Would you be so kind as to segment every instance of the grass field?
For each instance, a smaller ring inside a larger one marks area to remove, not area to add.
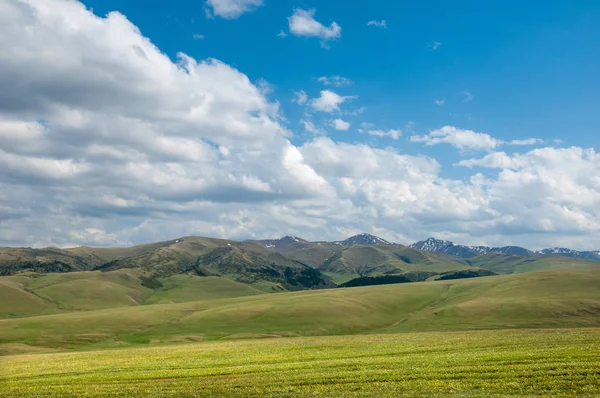
[[[457,396],[461,397],[486,396],[510,397],[525,396],[600,396],[600,329],[565,330],[540,330],[415,333],[383,335],[251,340],[228,342],[212,342],[182,345],[57,354],[37,354],[3,357],[0,363],[0,397],[27,397],[155,396],[225,396],[229,397],[354,396],[394,397],[399,396]]]
[[[10,316],[0,319],[0,397],[171,396],[343,396],[544,396],[600,396],[600,270],[551,271],[468,279],[268,294],[224,278],[201,278],[182,275],[161,279],[163,286],[154,290],[140,285],[139,275],[131,269],[104,273],[94,272],[40,275],[28,274],[0,278],[0,309]],[[34,316],[11,316],[20,312]]]
[[[499,274],[515,274],[542,271],[559,270],[596,269],[600,268],[600,262],[557,256],[524,257],[518,256],[506,255],[499,253],[492,252],[468,260],[471,265],[489,270]]]
[[[0,351],[7,345],[19,344],[19,351],[28,351],[28,347],[42,347],[60,349],[103,348],[183,341],[259,338],[266,336],[312,336],[486,329],[584,327],[600,327],[600,270],[584,271],[557,271],[457,280],[272,294],[264,294],[233,298],[177,303],[121,307],[90,311],[77,311],[59,314],[0,320]]]
[[[225,278],[211,277],[200,277],[188,275],[176,275],[159,279],[163,286],[155,289],[150,289],[142,285],[139,271],[124,269],[110,272],[89,271],[83,272],[38,274],[30,273],[0,277],[0,318],[10,318],[67,312],[138,306],[148,304],[175,303],[218,299],[261,294],[266,292]]]

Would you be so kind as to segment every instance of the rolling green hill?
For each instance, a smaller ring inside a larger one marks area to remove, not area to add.
[[[415,271],[440,273],[441,272],[468,269],[469,267],[464,259],[440,254],[424,252],[400,245],[357,245],[349,247],[333,243],[317,243],[310,247],[304,247],[300,249],[286,252],[286,256],[309,265],[320,270],[335,282],[341,284],[360,277],[370,277],[388,275],[396,275]]]
[[[188,237],[180,239],[169,245],[139,255],[112,261],[97,268],[104,271],[120,269],[137,269],[149,274],[164,277],[179,274],[195,274],[201,276],[221,276],[238,282],[255,286],[266,291],[279,291],[329,287],[335,286],[332,282],[318,271],[306,265],[277,253],[271,252],[256,244],[204,238]]]
[[[389,280],[423,281],[429,278],[451,278],[455,275],[485,276],[491,274],[508,274],[547,270],[574,269],[599,269],[600,262],[548,255],[519,256],[494,252],[466,259],[441,253],[422,251],[396,244],[358,244],[347,245],[342,242],[309,242],[296,237],[286,237],[278,240],[243,242],[190,236],[168,241],[125,248],[100,248],[82,247],[69,249],[0,248],[0,275],[13,275],[25,272],[67,274],[89,271],[109,272],[128,269],[148,281],[142,288],[155,288],[152,281],[177,275],[186,275],[222,277],[265,292],[276,292],[328,288],[362,278],[362,283],[376,277],[378,283],[384,281],[386,276],[395,276]],[[31,309],[37,306],[38,299],[51,300],[58,296],[78,296],[81,300],[75,309],[96,309],[98,304],[87,304],[89,298],[105,297],[103,309],[111,304],[128,305],[142,302],[150,292],[101,276],[95,285],[88,287],[91,282],[86,277],[77,276],[60,278],[62,284],[39,290],[37,298],[23,299]],[[56,303],[49,308],[70,309],[67,299]],[[48,310],[46,302],[42,307]],[[16,310],[10,313],[23,313]]]
[[[523,256],[509,255],[493,252],[466,260],[469,265],[486,269],[499,274],[513,274],[549,270],[557,270],[596,269],[600,269],[600,262],[557,256],[548,255],[540,256]]]
[[[169,277],[156,279],[154,288],[145,287],[143,274],[136,270],[124,269],[110,272],[89,271],[85,272],[39,274],[33,273],[25,273],[8,277],[0,277],[0,318],[21,317],[75,311],[81,311],[164,303],[175,303],[256,295],[265,293],[248,285],[218,277],[200,277],[192,275],[174,275]]]
[[[93,268],[98,263],[89,263],[84,259],[67,251],[56,248],[35,249],[29,248],[0,248],[0,276],[7,275],[11,275],[18,272],[28,271],[39,272],[68,272],[88,270]]]
[[[39,347],[64,348],[84,346],[101,347],[119,345],[212,339],[233,339],[274,336],[331,335],[455,330],[600,326],[600,271],[552,271],[482,278],[284,293],[182,303],[135,306],[14,319],[0,320],[0,343]]]

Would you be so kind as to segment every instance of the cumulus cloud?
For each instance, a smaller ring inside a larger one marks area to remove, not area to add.
[[[375,124],[368,122],[361,122],[360,127],[358,130],[360,133],[365,133],[367,130],[372,129],[375,127]]]
[[[253,11],[264,4],[262,0],[206,0],[206,7],[208,15],[213,15],[228,19],[237,19],[244,13]]]
[[[72,1],[49,0],[43,4],[12,0],[3,5],[4,11],[0,17],[0,43],[5,49],[0,57],[0,124],[1,162],[0,183],[7,194],[0,198],[1,205],[10,207],[29,196],[23,190],[44,190],[45,203],[34,208],[56,215],[76,215],[77,220],[107,218],[116,213],[126,217],[155,217],[159,214],[189,212],[205,203],[260,202],[282,195],[287,198],[305,198],[313,187],[286,186],[289,167],[285,167],[290,132],[278,123],[278,105],[264,98],[264,85],[254,86],[244,74],[216,60],[197,61],[182,53],[175,64],[148,40],[121,14],[114,12],[103,18],[96,17],[80,3]],[[46,232],[46,239],[56,235],[66,243],[69,236],[88,236]],[[14,239],[13,233],[4,232],[5,239]],[[68,229],[70,222],[63,220],[61,228]],[[296,164],[295,172],[309,169]],[[107,195],[115,199],[109,202],[101,199]],[[278,172],[271,166],[282,164]],[[117,204],[136,203],[132,207]]]
[[[476,171],[462,179],[445,178],[440,163],[429,157],[402,154],[393,149],[377,149],[365,144],[338,143],[320,134],[296,146],[290,142],[291,132],[282,126],[278,103],[269,102],[263,90],[236,69],[217,60],[197,60],[180,53],[176,63],[163,53],[122,14],[113,12],[100,19],[80,3],[72,0],[6,0],[0,7],[0,162],[0,244],[34,246],[58,245],[123,245],[170,239],[188,234],[232,238],[260,238],[293,234],[310,239],[339,239],[351,231],[371,230],[390,240],[405,243],[431,235],[459,237],[462,242],[497,244],[519,244],[533,247],[563,245],[596,249],[600,220],[600,156],[591,148],[541,148],[520,154],[492,152],[483,157],[460,162],[467,174],[475,167],[486,167],[485,175]],[[440,140],[461,148],[497,148],[486,138],[447,127],[423,140]],[[317,108],[334,111],[348,98],[331,100],[318,102]],[[363,125],[364,131],[377,131],[373,125]]]
[[[492,150],[502,144],[502,141],[496,139],[485,133],[480,133],[469,130],[460,129],[452,126],[445,126],[439,129],[431,131],[428,135],[417,136],[417,135],[409,137],[411,142],[419,142],[429,146],[441,144],[449,144],[461,150]]]
[[[339,131],[348,131],[351,125],[349,122],[345,121],[342,119],[336,119],[332,121],[332,124],[335,129]]]
[[[401,135],[402,137],[402,133],[401,130],[395,129],[391,129],[389,130],[368,130],[367,133],[368,135],[380,137],[388,137],[395,140],[398,140]]]
[[[481,179],[487,187],[488,195],[494,199],[494,207],[500,214],[504,214],[504,223],[500,223],[503,232],[510,231],[525,235],[529,233],[549,234],[564,233],[562,234],[595,233],[600,232],[600,215],[597,207],[600,203],[600,177],[600,157],[594,149],[570,148],[539,148],[526,153],[509,155],[503,152],[491,153],[480,159],[462,160],[459,165],[469,167],[483,167],[499,170],[497,178],[492,180]],[[571,241],[577,241],[576,237],[571,237]]]
[[[304,128],[304,130],[310,133],[317,135],[323,135],[327,133],[322,129],[319,128],[318,129],[312,121],[304,119],[300,121],[301,124]]]
[[[513,140],[509,142],[511,145],[528,146],[539,144],[542,144],[544,141],[542,139],[534,138],[527,138],[529,139]]]
[[[328,77],[324,76],[317,78],[317,81],[327,86],[332,86],[339,87],[348,86],[353,84],[353,81],[347,78],[336,75]]]
[[[386,20],[382,20],[380,21],[376,20],[372,20],[367,23],[368,26],[373,26],[378,27],[387,28],[387,24]]]
[[[342,96],[332,91],[328,90],[324,90],[320,92],[320,97],[314,99],[310,101],[310,105],[313,110],[321,112],[331,113],[335,111],[340,111],[340,105],[349,100],[356,98],[355,96]]]
[[[308,101],[308,97],[307,93],[303,90],[299,90],[301,91],[294,92],[294,96],[292,100],[292,102],[302,105],[306,104]]]
[[[429,146],[441,144],[449,144],[463,151],[470,150],[481,150],[490,151],[503,145],[526,146],[530,146],[543,143],[543,140],[536,138],[531,138],[518,140],[506,141],[495,138],[485,133],[473,132],[475,131],[457,128],[453,126],[445,126],[439,129],[431,131],[428,135],[415,135],[410,137],[410,141],[424,143]]]
[[[439,99],[435,100],[435,104],[439,106],[443,106],[445,103],[445,99],[443,98],[441,99]]]
[[[305,10],[301,9],[296,9],[291,17],[288,18],[289,28],[290,32],[296,36],[311,37],[315,37],[320,38],[323,42],[334,39],[339,39],[341,36],[341,27],[336,22],[332,22],[329,27],[325,26],[321,23],[315,20],[316,9]]]

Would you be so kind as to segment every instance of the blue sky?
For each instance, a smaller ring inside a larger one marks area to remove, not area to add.
[[[262,78],[275,86],[273,97],[280,101],[291,129],[296,130],[303,111],[290,104],[293,91],[304,90],[312,97],[324,88],[314,78],[337,75],[352,79],[354,85],[337,90],[340,94],[360,96],[350,104],[354,107],[368,107],[362,115],[347,118],[354,124],[348,133],[333,133],[336,139],[352,142],[365,140],[355,131],[361,121],[375,123],[378,127],[404,129],[409,122],[415,122],[414,131],[421,133],[449,124],[487,133],[508,140],[534,136],[550,141],[556,138],[565,140],[570,145],[593,146],[597,129],[597,111],[600,107],[600,80],[597,76],[600,65],[600,52],[595,50],[600,42],[600,3],[593,1],[547,1],[542,7],[538,2],[422,1],[265,1],[264,5],[235,19],[206,18],[202,1],[103,1],[85,0],[85,4],[101,16],[112,10],[120,10],[133,22],[163,51],[174,58],[177,52],[182,51],[198,59],[214,57],[236,67],[255,81]],[[296,8],[316,9],[316,19],[326,25],[334,21],[342,27],[342,38],[329,42],[329,50],[322,49],[318,39],[288,36],[284,39],[275,36],[282,30],[289,33],[287,19]],[[405,138],[396,142],[376,141],[375,145],[392,145],[404,151],[440,154],[427,147],[408,148]],[[368,27],[367,21],[386,20],[387,28]],[[463,92],[472,93],[472,101],[467,101]],[[443,106],[436,105],[435,100],[446,100]],[[204,35],[204,39],[193,39],[194,34]],[[434,42],[441,43],[436,50],[431,49]]]
[[[172,1],[110,0],[6,0],[0,6],[0,146],[0,245],[25,246],[125,245],[197,235],[239,239],[276,237],[291,234],[310,239],[340,239],[365,231],[402,244],[434,236],[466,244],[521,245],[534,249],[557,246],[597,250],[600,233],[600,159],[598,144],[600,5],[597,1],[497,2],[467,1],[325,1],[221,0]]]

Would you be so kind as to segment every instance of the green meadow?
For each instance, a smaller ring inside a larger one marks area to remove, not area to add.
[[[54,354],[34,354],[3,357],[0,373],[0,395],[8,397],[88,397],[103,396],[126,397],[220,397],[370,396],[385,397],[409,396],[506,397],[533,396],[555,397],[566,396],[591,397],[600,395],[600,329],[564,329],[560,330],[532,330],[408,333],[400,334],[271,339],[209,342],[179,345]]]
[[[151,288],[140,285],[139,275],[129,269],[110,272],[87,272],[63,274],[23,274],[0,278],[1,310],[6,315],[0,321],[0,396],[12,397],[103,396],[282,396],[596,396],[600,395],[600,270],[561,270],[465,279],[266,294],[255,288],[222,278],[181,275],[160,279],[160,287]]]

